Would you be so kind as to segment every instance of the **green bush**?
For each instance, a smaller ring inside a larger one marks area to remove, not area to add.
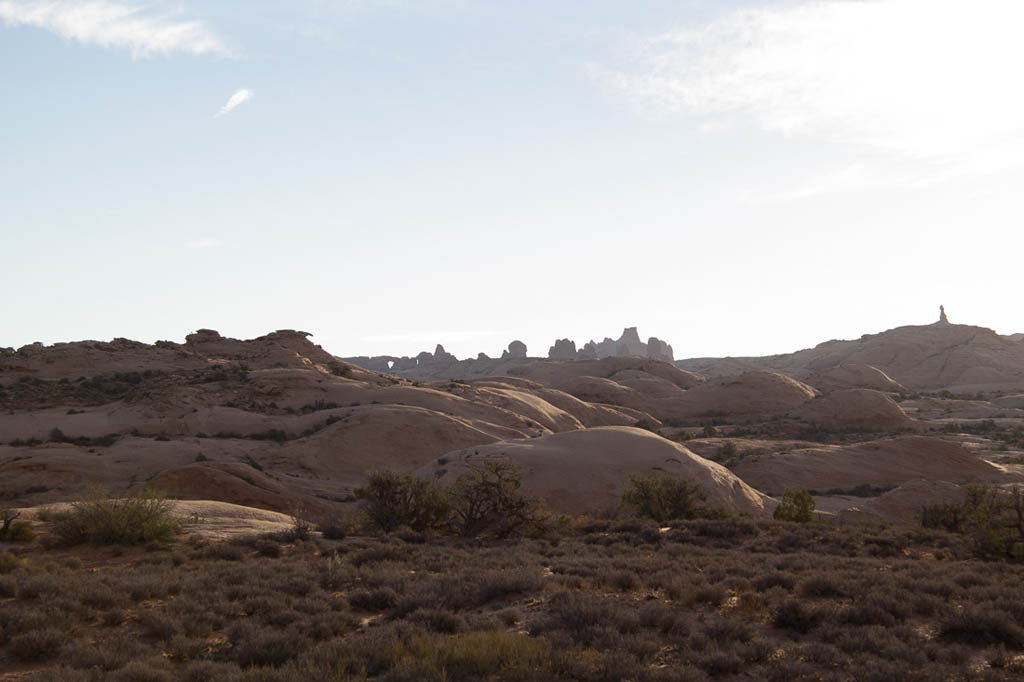
[[[95,491],[85,499],[73,503],[67,511],[56,512],[49,515],[53,535],[60,544],[73,545],[82,543],[135,545],[140,544],[164,544],[173,540],[180,532],[180,524],[173,516],[171,503],[158,494],[146,491],[137,495],[121,498],[109,498],[101,491]]]
[[[661,475],[631,476],[626,489],[621,498],[624,504],[632,508],[638,516],[651,519],[659,523],[663,523],[674,520],[702,518],[715,515],[701,504],[705,498],[702,487],[678,476],[663,474]]]
[[[777,520],[804,523],[812,521],[815,507],[815,502],[809,491],[802,489],[791,489],[785,491],[781,502],[772,515]]]
[[[451,512],[449,492],[435,482],[387,471],[378,471],[369,474],[366,485],[354,491],[356,498],[362,501],[367,514],[372,522],[385,532],[390,532],[402,526],[421,531],[439,528],[447,524]]]
[[[974,553],[979,557],[994,558],[1024,559],[1024,489],[1018,486],[1005,491],[985,484],[963,485],[964,502],[960,504],[943,504],[922,508],[922,526],[929,528],[936,528],[966,535],[972,541]]]

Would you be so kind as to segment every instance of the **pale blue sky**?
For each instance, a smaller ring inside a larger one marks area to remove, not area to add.
[[[135,3],[128,0],[0,0],[0,291],[0,347],[88,338],[181,339],[201,326],[244,338],[281,328],[304,329],[333,354],[414,354],[439,342],[461,357],[499,351],[514,337],[542,356],[555,338],[599,339],[634,325],[675,345],[676,357],[779,353],[896,326],[932,322],[943,302],[953,321],[1024,332],[1020,271],[1024,104],[1016,74],[1024,52],[1015,32],[1024,16],[1017,2],[896,0],[836,2],[382,0]]]

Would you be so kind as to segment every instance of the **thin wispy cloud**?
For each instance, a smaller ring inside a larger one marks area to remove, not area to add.
[[[747,122],[771,133],[859,146],[934,166],[944,177],[1001,172],[1021,167],[1024,156],[1024,92],[1018,85],[1019,64],[1024,63],[1024,41],[1019,40],[1019,28],[1024,22],[1024,3],[990,0],[967,3],[945,0],[831,0],[749,9],[730,13],[707,25],[670,32],[641,41],[629,65],[599,69],[600,78],[631,98],[646,112],[701,115],[708,125],[720,120]],[[870,184],[856,168],[832,180],[837,186]]]
[[[218,35],[201,20],[181,20],[176,12],[159,14],[139,6],[100,0],[78,1],[24,1],[0,0],[0,18],[8,27],[33,27],[43,29],[85,45],[129,49],[135,58],[182,53],[197,55],[210,54],[226,54],[228,50]]]
[[[246,88],[241,88],[232,94],[228,100],[214,116],[216,118],[225,115],[229,113],[241,105],[249,101],[255,96],[254,92]]]

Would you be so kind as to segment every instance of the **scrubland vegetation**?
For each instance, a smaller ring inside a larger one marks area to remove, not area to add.
[[[1006,561],[980,561],[971,536],[930,529],[873,528],[728,518],[665,519],[554,519],[534,537],[502,532],[500,524],[474,538],[439,533],[429,518],[418,531],[403,523],[386,534],[355,536],[352,518],[323,523],[319,534],[297,518],[294,531],[213,543],[191,535],[176,542],[118,534],[118,543],[146,542],[142,547],[107,546],[114,536],[64,537],[63,526],[91,529],[128,517],[166,529],[169,513],[162,499],[141,497],[105,507],[95,498],[50,519],[52,536],[43,544],[10,544],[0,555],[0,671],[19,671],[29,681],[380,680],[638,680],[1012,680],[1024,674],[1024,565]],[[699,489],[672,487],[660,480],[635,480],[630,492],[659,503],[687,501],[686,515],[699,508]],[[405,479],[380,475],[367,486],[418,494],[437,510],[439,489],[425,493]],[[806,511],[804,495],[794,490],[787,501],[797,517]],[[462,487],[496,481],[483,475],[463,480]],[[100,546],[82,550],[65,546],[83,539]],[[463,502],[447,497],[445,511]]]

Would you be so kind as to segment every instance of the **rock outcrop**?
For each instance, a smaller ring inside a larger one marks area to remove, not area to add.
[[[507,350],[502,352],[502,359],[527,359],[527,345],[518,340],[514,340],[509,345]]]
[[[569,339],[558,339],[555,343],[549,350],[548,355],[548,359],[561,360],[577,359],[578,355],[575,342]]]
[[[744,458],[731,470],[748,484],[770,495],[780,495],[785,489],[798,488],[822,491],[833,489],[850,489],[862,484],[878,486],[896,486],[915,479],[943,480],[958,483],[970,481],[980,482],[1001,480],[1005,477],[1001,470],[978,457],[960,444],[934,438],[916,437],[902,437],[844,446],[817,446],[780,453]]]
[[[650,337],[647,343],[647,357],[668,362],[674,362],[674,355],[672,347],[668,344],[655,337]]]

